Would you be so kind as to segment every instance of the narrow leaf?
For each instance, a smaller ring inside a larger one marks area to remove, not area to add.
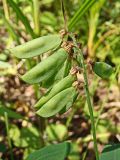
[[[22,11],[18,6],[13,0],[7,0],[8,3],[12,8],[17,15],[18,17],[24,25],[26,29],[26,31],[30,34],[32,38],[35,38],[36,36],[33,31],[33,30],[30,25],[29,21],[25,15],[24,15]]]
[[[17,113],[14,111],[6,107],[0,106],[0,116],[4,116],[5,111],[6,112],[9,118],[19,119],[23,119],[23,116],[18,113]]]
[[[69,23],[68,28],[70,31],[78,24],[79,24],[79,22],[81,18],[88,10],[96,1],[97,0],[85,0],[85,2],[81,5],[83,6],[80,6],[79,10],[76,12],[72,18]]]

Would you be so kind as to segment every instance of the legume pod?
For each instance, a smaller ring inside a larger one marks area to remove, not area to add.
[[[16,47],[12,49],[10,49],[11,53],[13,53],[16,57],[21,58],[30,58],[36,56],[37,56],[44,53],[50,51],[48,50],[53,50],[57,48],[60,44],[62,40],[61,39],[59,35],[47,35],[49,36],[44,36],[30,41]]]
[[[109,79],[109,78],[112,74],[114,71],[112,67],[112,66],[109,65],[109,64],[102,62],[95,62],[94,66],[93,67],[93,71],[99,76],[104,79]]]
[[[49,117],[54,115],[61,111],[66,105],[66,108],[68,104],[68,106],[73,103],[74,96],[76,92],[75,88],[71,87],[69,88],[68,88],[62,91],[56,95],[52,98],[39,109],[36,113],[42,117]]]
[[[60,69],[57,74],[54,74],[56,75],[52,77],[46,81],[45,80],[42,84],[42,87],[49,89],[54,85],[64,78],[64,77],[68,76],[70,71],[71,65],[71,60],[69,59],[70,60],[67,59],[64,64]]]
[[[62,48],[60,49],[56,52],[38,64],[30,70],[24,75],[20,78],[26,82],[30,84],[33,84],[41,82],[48,79],[56,74],[61,67],[64,63],[68,56],[67,52]]]
[[[73,82],[75,81],[75,77],[71,75],[69,75],[63,79],[53,86],[53,88],[44,96],[36,103],[34,107],[39,108],[40,108],[49,100],[54,96],[65,89],[71,87]]]

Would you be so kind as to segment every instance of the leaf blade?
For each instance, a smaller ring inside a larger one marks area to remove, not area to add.
[[[55,145],[51,145],[43,148],[39,150],[34,152],[35,153],[30,154],[26,160],[57,160],[55,159],[60,160],[64,160],[68,155],[70,151],[70,144],[67,142],[62,142],[64,143],[60,143]]]
[[[76,11],[76,12],[72,18],[71,19],[68,26],[68,29],[71,31],[76,24],[77,26],[77,23],[80,19],[88,10],[96,1],[97,0],[87,0],[83,3],[82,7],[81,5],[78,11]]]

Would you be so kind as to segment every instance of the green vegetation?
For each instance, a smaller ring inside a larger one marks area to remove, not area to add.
[[[113,1],[97,0],[99,1],[91,0],[61,0],[57,1],[53,0],[2,0],[0,3],[0,32],[1,36],[0,43],[0,131],[0,159],[3,160],[107,160],[119,160],[120,154],[120,72],[120,15],[120,4],[119,0]]]

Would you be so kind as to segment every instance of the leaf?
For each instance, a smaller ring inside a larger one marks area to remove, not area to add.
[[[109,145],[105,146],[105,148],[103,150],[101,155],[100,156],[100,160],[119,160],[120,158],[120,143],[118,144]]]
[[[78,24],[81,18],[88,10],[96,1],[97,0],[85,0],[85,1],[82,5],[82,7],[81,5],[79,9],[72,18],[69,23],[68,28],[70,31]]]
[[[16,127],[18,126],[12,125],[12,127],[11,127],[9,132],[10,136],[13,141],[15,146],[18,147],[23,147],[21,148],[27,147],[31,147],[35,149],[39,148],[40,146],[40,142],[39,131],[33,126],[32,126],[25,128],[21,128],[21,130],[18,129],[20,128]]]
[[[7,149],[5,145],[2,143],[0,143],[0,152],[4,153]]]
[[[65,50],[61,48],[62,49],[60,49],[55,53],[50,56],[38,64],[33,68],[26,73],[26,74],[21,77],[23,80],[24,81],[30,84],[33,84],[41,82],[48,79],[56,74],[64,63],[67,58],[67,56],[68,56],[66,51]]]
[[[103,62],[95,62],[94,66],[93,67],[93,71],[99,76],[104,79],[106,79],[110,78],[110,77],[114,71],[112,67],[110,65]]]
[[[24,25],[26,29],[26,31],[30,34],[32,38],[36,38],[36,36],[34,32],[33,31],[33,30],[30,25],[29,21],[25,15],[24,15],[22,11],[13,0],[7,0],[8,3],[12,8],[17,15],[18,17]]]
[[[15,75],[16,73],[16,68],[15,67],[11,67],[13,66],[7,62],[1,61],[0,62],[0,77],[2,75],[6,75],[10,74]]]
[[[59,35],[47,35],[49,36],[44,36],[30,41],[16,47],[12,49],[10,49],[10,52],[14,54],[14,56],[16,56],[18,58],[29,58],[37,56],[47,52],[51,50],[55,50],[60,44],[61,43],[61,39]]]
[[[8,30],[8,31],[12,37],[13,39],[17,41],[17,43],[20,43],[19,38],[19,36],[17,35],[15,30],[12,25],[5,17],[5,16],[0,13],[0,15],[2,18],[6,27]]]
[[[0,55],[0,61],[6,61],[8,57],[6,54],[2,53]]]
[[[55,140],[59,141],[62,141],[67,135],[68,134],[66,126],[61,124],[51,124],[47,126],[46,131],[47,136],[49,141],[57,141]]]
[[[70,151],[70,144],[68,142],[65,142],[61,143],[53,145],[48,146],[36,151],[29,155],[27,159],[25,160],[65,160],[65,159],[68,155]]]
[[[15,112],[10,109],[9,109],[6,107],[0,106],[0,115],[3,116],[4,116],[5,111],[8,115],[8,117],[16,119],[24,119],[22,118],[24,117],[19,114]]]
[[[61,111],[66,105],[66,108],[71,106],[74,100],[74,95],[76,94],[76,90],[72,87],[69,87],[71,88],[68,88],[62,91],[53,97],[39,109],[36,113],[42,117],[49,117],[54,115]]]
[[[0,61],[0,70],[5,69],[13,67],[7,62]]]
[[[70,159],[68,160],[80,160],[81,158],[81,156],[79,152],[80,152],[79,149],[79,145],[76,143],[72,143],[71,146],[71,150],[68,158]]]
[[[41,24],[50,25],[55,27],[57,24],[57,20],[54,14],[50,12],[46,11],[47,12],[43,12],[43,14],[41,16],[40,20]]]

